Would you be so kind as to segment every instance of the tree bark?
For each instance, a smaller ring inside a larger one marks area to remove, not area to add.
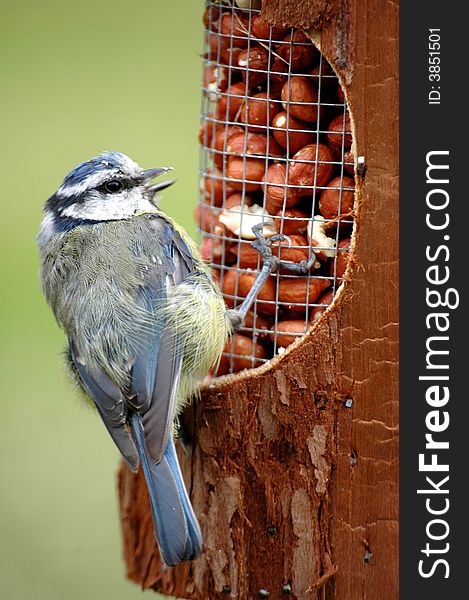
[[[345,88],[353,123],[356,156],[365,156],[366,174],[357,180],[358,206],[352,253],[345,281],[331,308],[305,337],[263,368],[218,380],[203,390],[201,401],[191,409],[194,438],[190,453],[179,455],[204,537],[204,551],[198,561],[163,570],[154,538],[146,490],[141,473],[133,475],[123,465],[118,476],[127,576],[144,586],[183,598],[280,598],[354,600],[392,600],[398,597],[398,124],[398,6],[392,2],[351,0],[301,3],[305,11],[291,9],[297,3],[288,0],[264,2],[264,10],[270,21],[308,29],[322,23],[320,32],[309,32],[337,71]]]

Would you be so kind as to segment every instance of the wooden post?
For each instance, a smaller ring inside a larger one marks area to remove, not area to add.
[[[194,438],[191,455],[180,456],[204,535],[204,552],[198,561],[163,570],[154,539],[146,492],[141,474],[135,476],[122,466],[119,481],[125,558],[129,577],[143,586],[183,598],[199,599],[236,598],[280,598],[352,600],[393,600],[398,597],[398,231],[398,5],[380,0],[307,1],[265,0],[263,10],[270,22],[307,29],[338,73],[346,91],[354,128],[356,156],[365,156],[366,174],[357,178],[358,205],[352,255],[345,282],[332,308],[303,340],[259,370],[225,378],[203,390],[202,399],[192,410]]]

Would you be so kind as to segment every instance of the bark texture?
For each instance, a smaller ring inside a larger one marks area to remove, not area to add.
[[[262,3],[262,15],[266,21],[272,24],[293,27],[301,28],[306,30],[311,29],[323,29],[332,19],[337,18],[341,10],[342,0],[302,0],[297,2],[290,0],[269,0]]]
[[[133,475],[123,465],[118,476],[127,575],[143,587],[184,598],[198,599],[238,598],[282,598],[346,600],[393,600],[398,598],[398,132],[398,5],[378,0],[309,1],[273,0],[264,2],[264,11],[270,21],[309,28],[322,23],[320,36],[314,35],[327,59],[336,68],[346,90],[354,127],[356,156],[366,156],[366,175],[357,182],[358,205],[352,255],[345,282],[332,307],[309,333],[280,357],[261,369],[224,378],[204,389],[201,400],[189,413],[194,437],[190,453],[180,456],[196,514],[200,520],[204,538],[204,553],[198,561],[163,570],[154,539],[146,490],[141,473]]]

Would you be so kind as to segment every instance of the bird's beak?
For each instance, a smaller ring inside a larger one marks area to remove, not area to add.
[[[167,173],[174,169],[170,167],[168,168],[162,167],[164,168],[157,168],[145,170],[143,172],[143,177],[145,181],[146,185],[146,189],[154,196],[157,192],[162,190],[174,184],[176,180],[174,179],[164,181],[151,185],[149,185],[151,181],[155,178]]]
[[[167,173],[173,170],[173,168],[171,167],[164,167],[162,168],[157,168],[145,170],[143,172],[143,176],[145,180],[145,181],[149,181],[159,176]]]

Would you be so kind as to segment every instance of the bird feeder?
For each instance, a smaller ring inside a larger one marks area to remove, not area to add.
[[[272,251],[285,261],[310,261],[310,271],[300,274],[283,269],[273,274],[262,289],[242,329],[227,343],[219,368],[206,379],[200,399],[181,417],[189,437],[179,456],[204,539],[203,553],[198,560],[167,569],[159,558],[143,476],[122,467],[118,478],[127,575],[144,587],[182,598],[316,598],[341,599],[397,597],[397,422],[397,110],[397,9],[392,4],[327,1],[253,0],[245,2],[207,0],[201,7],[201,33],[204,37],[200,145],[200,190],[195,216],[201,235],[201,251],[231,308],[241,304],[261,267],[261,258],[251,245],[253,224],[261,223],[264,237],[272,237]]]

